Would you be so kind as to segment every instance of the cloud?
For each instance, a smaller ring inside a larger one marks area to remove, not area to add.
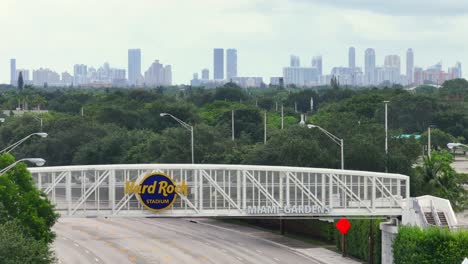
[[[379,0],[292,0],[292,2],[316,4],[329,6],[341,9],[350,9],[367,11],[382,14],[396,16],[460,16],[468,14],[468,1],[458,0]]]

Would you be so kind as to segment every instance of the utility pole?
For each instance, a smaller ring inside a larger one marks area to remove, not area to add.
[[[232,110],[232,141],[234,141],[235,137],[234,130],[235,126],[234,128],[234,110]]]
[[[265,110],[264,117],[264,144],[266,144],[267,138],[267,113]]]
[[[384,101],[385,107],[385,153],[386,157],[385,168],[386,172],[388,172],[388,103],[391,101]]]
[[[281,109],[281,129],[285,128],[284,127],[284,108],[282,104]]]
[[[428,156],[430,159],[431,155],[431,126],[429,126],[428,129],[428,150],[427,154],[428,152]]]

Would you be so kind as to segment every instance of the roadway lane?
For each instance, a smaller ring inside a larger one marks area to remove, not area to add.
[[[67,264],[76,263],[176,263],[257,263],[268,264],[291,263],[297,264],[304,263],[319,263],[286,247],[273,243],[249,233],[231,229],[215,227],[210,224],[194,223],[186,219],[115,218],[109,219],[97,218],[93,219],[61,218],[54,227],[57,237],[54,245],[59,263]],[[239,226],[239,230],[247,229]]]

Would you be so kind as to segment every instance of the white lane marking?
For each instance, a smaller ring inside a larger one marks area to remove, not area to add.
[[[73,244],[77,247],[78,247],[80,246],[76,243]]]
[[[255,250],[256,252],[261,254],[263,252],[257,249]]]
[[[94,261],[99,262],[99,259],[97,258],[94,259],[96,260]]]
[[[87,250],[84,251],[88,254],[91,253]]]
[[[243,244],[239,242],[236,243],[240,246],[243,246]]]
[[[275,257],[276,258],[272,258],[276,261],[279,262],[281,261],[279,259]]]
[[[222,252],[226,253],[227,251],[225,249],[221,249]]]
[[[69,240],[65,237],[63,237],[64,240]]]
[[[237,256],[236,257],[239,261],[243,261],[243,259],[241,257]]]

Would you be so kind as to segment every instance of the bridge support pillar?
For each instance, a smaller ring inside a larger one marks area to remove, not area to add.
[[[393,241],[396,236],[398,232],[398,223],[397,225],[398,220],[394,218],[393,218],[388,222],[386,222],[380,223],[381,237],[382,244],[381,247],[381,263],[384,264],[393,264],[393,256],[392,247]]]
[[[285,226],[286,228],[285,222],[284,220],[280,218],[280,234],[283,235],[285,234]]]

